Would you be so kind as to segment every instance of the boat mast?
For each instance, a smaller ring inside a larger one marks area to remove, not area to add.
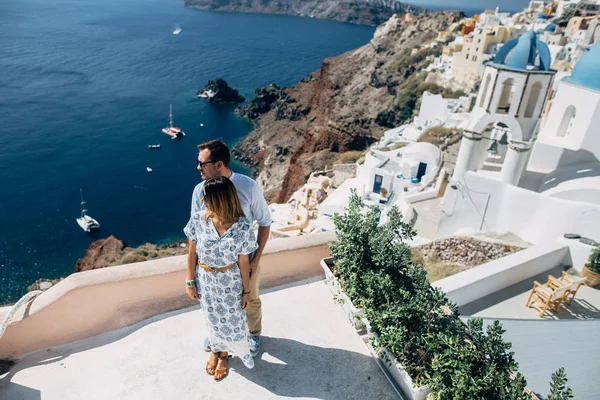
[[[173,126],[172,113],[172,104],[170,104],[170,108],[169,121],[169,126],[171,127]]]

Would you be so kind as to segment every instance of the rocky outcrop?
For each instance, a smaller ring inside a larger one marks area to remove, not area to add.
[[[271,84],[264,88],[260,88],[255,91],[255,97],[250,101],[248,105],[238,107],[235,111],[236,115],[252,120],[256,120],[262,115],[270,111],[274,111],[274,116],[276,120],[286,119],[292,121],[298,121],[310,112],[310,106],[299,103],[284,90],[280,89],[276,84]]]
[[[150,260],[160,258],[187,254],[188,249],[186,243],[174,243],[158,245],[147,243],[136,248],[129,247],[122,241],[111,235],[107,238],[92,242],[83,258],[78,261],[75,267],[77,272],[95,269]],[[43,285],[48,285],[44,282]]]
[[[107,267],[121,259],[123,250],[126,246],[124,242],[111,235],[108,238],[99,240],[92,242],[83,258],[78,261],[75,267],[77,272]]]
[[[353,150],[363,150],[381,137],[386,128],[410,117],[417,100],[414,96],[426,78],[415,78],[418,70],[426,64],[433,55],[411,53],[414,48],[434,38],[463,15],[456,12],[443,12],[423,16],[397,15],[378,27],[372,40],[363,47],[323,61],[321,68],[291,87],[281,89],[274,85],[258,90],[248,106],[239,109],[238,114],[250,118],[256,129],[238,143],[232,152],[236,158],[254,168],[257,180],[269,201],[285,202],[293,192],[303,185],[311,172],[329,167],[337,160],[340,153]],[[410,90],[412,98],[405,98]]]
[[[217,78],[208,82],[204,89],[198,91],[198,97],[206,99],[210,103],[218,104],[241,103],[246,99],[238,93],[238,91],[230,87],[225,80],[221,78]]]
[[[428,12],[425,8],[404,3],[394,0],[184,0],[184,6],[206,10],[237,12],[245,12],[271,14],[280,14],[339,21],[357,24],[378,25],[387,20],[394,14],[410,13],[415,14],[422,14]]]

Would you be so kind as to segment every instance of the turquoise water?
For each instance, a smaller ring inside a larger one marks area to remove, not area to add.
[[[113,235],[134,246],[147,242],[160,243],[183,237],[181,231],[187,220],[192,189],[199,180],[196,168],[196,143],[219,136],[231,145],[249,132],[252,126],[231,114],[233,107],[211,106],[194,95],[210,79],[221,76],[249,99],[255,88],[274,82],[283,86],[291,85],[319,67],[323,59],[366,44],[375,28],[310,19],[262,15],[215,13],[183,8],[183,1],[165,0],[75,0],[20,0],[16,2],[0,0],[0,304],[15,300],[38,278],[58,278],[72,273],[77,259],[83,256],[91,241]],[[75,223],[80,211],[79,188],[83,189],[90,213],[103,227],[93,234],[85,234]],[[175,123],[187,133],[183,139],[171,140],[159,130],[166,124],[170,102],[173,106]],[[177,23],[182,27],[181,35],[171,34]],[[148,150],[147,145],[161,143],[160,150]]]

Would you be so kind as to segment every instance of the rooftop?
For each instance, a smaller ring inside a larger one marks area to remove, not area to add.
[[[461,314],[484,318],[486,323],[499,319],[506,331],[504,338],[513,343],[513,350],[521,371],[527,379],[529,388],[538,393],[546,394],[551,372],[563,366],[567,373],[569,386],[574,390],[575,398],[588,399],[597,398],[598,388],[596,371],[600,370],[600,361],[597,357],[589,355],[590,350],[596,347],[597,337],[590,332],[600,332],[600,290],[585,285],[580,288],[572,304],[563,303],[558,312],[550,312],[540,318],[537,310],[525,306],[535,280],[543,284],[549,274],[560,278],[562,269],[558,267],[525,280],[478,300],[460,307]]]
[[[598,66],[600,63],[600,42],[598,42],[588,51],[587,51],[577,63],[568,81],[577,85],[600,91],[600,75],[598,72]]]
[[[502,46],[493,61],[494,64],[504,66],[514,70],[528,70],[528,67],[535,67],[541,71],[549,71],[551,59],[548,47],[545,43],[537,39],[536,33],[532,31],[528,31],[518,38],[510,40]]]
[[[217,384],[203,371],[207,355],[200,346],[205,334],[205,326],[199,306],[160,315],[134,325],[77,342],[33,353],[20,360],[0,382],[0,397],[4,399],[50,400],[111,399],[287,399],[296,398],[341,399],[399,399],[397,393],[380,369],[364,343],[347,321],[345,315],[333,301],[323,282],[314,282],[263,294],[264,330],[263,344],[254,369],[248,371],[237,358],[230,360],[230,374],[224,381]]]

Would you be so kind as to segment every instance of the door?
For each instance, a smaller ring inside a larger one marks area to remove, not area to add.
[[[422,176],[424,176],[426,172],[427,168],[427,164],[420,161],[417,173],[417,178],[420,182]]]
[[[373,189],[373,193],[379,194],[380,193],[383,180],[383,176],[379,175],[375,175],[375,177]]]

